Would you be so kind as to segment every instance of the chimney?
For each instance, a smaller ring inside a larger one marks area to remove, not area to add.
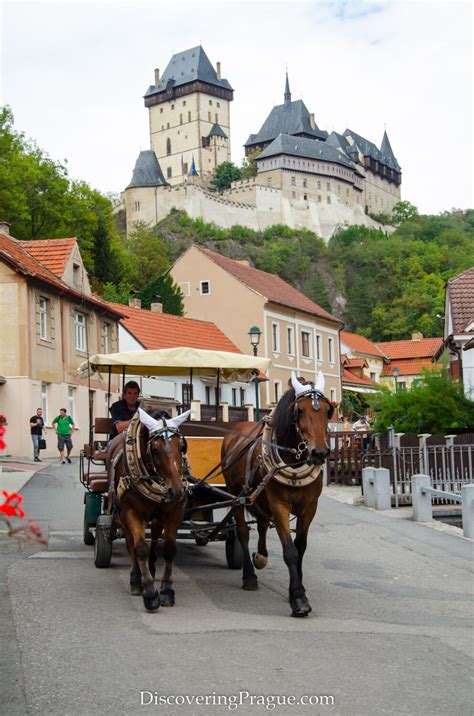
[[[129,307],[134,308],[141,308],[141,299],[137,298],[130,298],[129,301]]]
[[[419,341],[423,340],[424,337],[422,333],[420,332],[414,332],[416,333],[412,333],[412,337],[411,340],[414,341]]]
[[[310,125],[312,129],[315,129],[315,124],[314,113],[310,113]]]
[[[0,234],[7,235],[5,236],[10,236],[10,225],[9,223],[4,221],[0,221]]]
[[[216,69],[217,79],[220,80],[221,80],[221,62],[216,62]]]
[[[155,82],[155,86],[158,87],[160,83],[160,72],[159,68],[157,68],[154,70]]]
[[[150,311],[158,313],[162,314],[163,312],[163,304],[158,302],[154,302],[156,303],[151,303]]]

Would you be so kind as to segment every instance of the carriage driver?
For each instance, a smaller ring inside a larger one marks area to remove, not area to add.
[[[109,411],[111,415],[113,427],[110,436],[111,440],[126,429],[127,429],[133,416],[137,411],[140,404],[138,397],[140,392],[140,388],[137,382],[133,381],[129,381],[124,385],[123,398],[116,402],[110,407]]]

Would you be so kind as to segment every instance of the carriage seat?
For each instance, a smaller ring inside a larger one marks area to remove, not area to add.
[[[105,444],[106,440],[95,441],[94,439],[92,451],[90,444],[84,445],[83,453],[86,459],[92,459],[92,461],[105,462],[107,453]],[[96,417],[94,423],[93,432],[94,436],[99,436],[107,435],[107,440],[112,428],[112,420],[109,418]]]
[[[92,471],[89,475],[88,484],[89,489],[94,493],[104,493],[108,492],[109,486],[109,481],[108,474],[105,470],[105,472],[99,472],[93,473]]]

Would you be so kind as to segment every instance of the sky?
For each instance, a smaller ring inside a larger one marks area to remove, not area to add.
[[[250,133],[256,133],[275,104],[282,104],[286,67],[293,99],[302,99],[322,130],[343,132],[347,127],[380,146],[385,128],[402,170],[402,196],[425,214],[473,207],[472,144],[473,123],[472,110],[473,73],[472,62],[473,13],[471,2],[391,1],[383,2],[296,0],[189,2],[156,0],[152,3],[133,2],[4,2],[0,7],[1,39],[0,72],[0,104],[12,106],[16,128],[32,138],[53,159],[67,162],[70,178],[81,179],[103,192],[121,192],[129,182],[140,149],[149,149],[148,112],[143,105],[143,94],[154,81],[154,67],[164,71],[173,53],[201,44],[213,65],[220,60],[223,75],[235,89],[231,110],[232,161],[241,164],[244,143]]]

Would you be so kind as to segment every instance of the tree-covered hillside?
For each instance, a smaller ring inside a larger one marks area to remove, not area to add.
[[[361,333],[374,340],[393,340],[410,337],[412,331],[421,331],[427,336],[442,335],[443,326],[445,281],[474,264],[474,210],[446,212],[437,216],[422,216],[407,202],[400,202],[390,220],[399,225],[391,235],[364,227],[349,227],[333,237],[328,244],[309,230],[293,230],[279,224],[259,233],[238,225],[226,231],[199,219],[193,220],[183,212],[173,211],[155,227],[138,226],[127,239],[109,199],[83,182],[69,180],[66,166],[49,158],[36,144],[14,129],[11,109],[3,108],[0,113],[0,220],[11,222],[11,235],[22,240],[76,236],[94,289],[110,300],[127,303],[130,293],[141,297],[145,306],[161,299],[165,312],[182,313],[182,300],[168,273],[173,262],[193,241],[232,258],[247,258],[257,268],[277,274],[333,313],[343,318],[347,329]]]

